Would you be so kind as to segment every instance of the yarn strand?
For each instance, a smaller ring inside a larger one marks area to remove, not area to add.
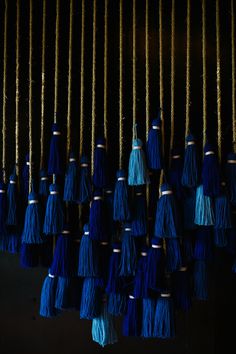
[[[31,192],[32,186],[32,169],[33,141],[33,135],[32,137],[33,132],[32,111],[32,64],[33,52],[32,54],[33,46],[33,35],[32,31],[33,21],[33,0],[30,0],[29,19],[29,99],[28,103],[29,119],[29,193]]]
[[[120,0],[120,7],[119,28],[119,168],[122,169],[123,165],[123,0]]]
[[[92,124],[91,135],[92,133],[91,140],[91,168],[92,174],[93,176],[94,168],[94,159],[95,139],[95,134],[96,114],[96,30],[97,4],[97,0],[93,0],[93,30],[92,51],[92,109],[91,114],[92,120]]]
[[[20,42],[20,0],[17,0],[16,5],[16,40],[15,44],[16,50],[16,57],[15,62],[16,68],[15,85],[16,83],[15,102],[15,155],[16,171],[16,175],[19,176],[19,103],[20,99],[19,84],[20,58],[20,52],[19,48]]]
[[[161,132],[162,136],[162,153],[164,157],[165,147],[164,149],[165,143],[165,134],[164,113],[163,107],[164,103],[164,93],[163,72],[163,32],[162,11],[162,0],[159,0],[159,97],[161,113],[162,124],[162,128]],[[164,170],[162,169],[161,171],[159,183],[159,187],[160,187],[163,181],[164,175]]]
[[[231,62],[232,82],[232,131],[233,137],[232,135],[233,141],[233,146],[235,153],[236,151],[236,102],[235,104],[236,98],[236,94],[235,86],[236,88],[235,67],[235,15],[234,0],[231,0]]]
[[[82,0],[81,5],[81,46],[80,67],[80,155],[81,157],[83,151],[84,137],[84,53],[85,33],[85,0]]]
[[[187,25],[186,52],[186,98],[185,117],[185,136],[189,135],[190,129],[190,87],[191,89],[190,82],[190,40],[191,30],[190,26],[191,20],[191,4],[190,0],[187,0]]]
[[[68,61],[68,87],[67,108],[67,159],[68,161],[70,151],[71,149],[71,106],[72,86],[72,51],[73,31],[73,0],[70,0],[70,11],[69,32],[69,40]]]
[[[207,90],[206,69],[206,1],[202,0],[202,81],[202,92],[203,96],[202,100],[203,110],[203,149],[205,147],[207,136],[206,137],[207,132]]]
[[[3,90],[2,97],[3,95],[2,101],[3,99],[2,114],[2,167],[3,181],[5,184],[6,180],[6,133],[7,129],[6,124],[6,115],[7,89],[7,85],[6,87],[7,81],[7,35],[8,15],[8,1],[5,1],[4,23],[4,38],[3,59]]]
[[[133,0],[132,22],[132,36],[133,40],[132,51],[132,82],[133,106],[133,126],[135,126],[136,122],[136,99],[136,59],[137,61],[136,54],[136,0]]]
[[[219,4],[219,0],[216,0],[216,65],[216,74],[217,94],[217,123],[218,131],[217,135],[218,139],[218,147],[219,161],[221,161],[222,157],[222,132],[221,111],[221,62],[220,53],[221,55],[220,48],[220,23]]]
[[[104,136],[106,140],[107,145],[108,143],[108,116],[107,112],[108,102],[107,88],[108,68],[108,0],[105,0],[104,19]]]
[[[170,149],[169,153],[171,157],[171,148],[172,149],[173,148],[174,140],[175,120],[174,122],[175,114],[175,0],[172,0],[171,15],[171,113],[170,111],[171,119],[171,128],[170,145]],[[171,158],[170,157],[170,162],[171,160]]]
[[[46,36],[46,0],[43,0],[43,8],[42,29],[42,50],[41,77],[41,122],[40,127],[41,125],[40,140],[40,168],[41,170],[44,166],[44,137],[45,117],[45,56]]]

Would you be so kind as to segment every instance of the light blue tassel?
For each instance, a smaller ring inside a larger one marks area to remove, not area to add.
[[[210,197],[204,195],[203,192],[203,186],[201,185],[197,187],[196,194],[195,216],[195,221],[194,219],[195,224],[205,226],[209,226],[214,225],[214,215],[212,207],[212,201]]]
[[[155,300],[148,298],[142,300],[143,304],[142,326],[141,335],[142,337],[147,338],[152,338],[153,336],[154,319],[155,311]]]

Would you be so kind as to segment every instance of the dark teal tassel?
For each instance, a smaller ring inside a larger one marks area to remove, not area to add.
[[[98,243],[89,238],[89,225],[85,223],[84,228],[84,233],[80,242],[79,256],[78,267],[78,275],[82,277],[96,277],[99,275],[98,254]]]
[[[59,189],[57,185],[55,184],[51,184],[49,189],[50,193],[48,197],[45,215],[43,230],[44,234],[49,235],[54,235],[59,233],[62,231],[64,220],[64,215],[61,200],[59,193]]]
[[[57,123],[53,123],[52,128],[52,135],[50,145],[49,157],[48,162],[48,175],[54,175],[52,174],[58,175],[62,175],[63,173],[63,164],[62,159],[63,153],[62,155],[61,136],[61,132]]]
[[[228,154],[227,159],[226,172],[227,184],[229,191],[230,197],[230,201],[235,207],[236,205],[236,152]]]
[[[132,212],[132,235],[135,237],[145,236],[147,232],[147,209],[146,198],[143,190],[142,187],[137,187],[135,193]]]
[[[120,267],[119,265],[120,273],[119,271],[120,276],[126,276],[124,277],[134,276],[136,267],[137,257],[135,243],[134,239],[131,232],[131,226],[130,224],[126,224],[122,238],[122,247],[121,252]]]
[[[63,200],[67,202],[76,202],[78,199],[78,193],[77,189],[78,179],[78,168],[76,160],[74,153],[71,152],[69,158],[69,163],[67,169],[66,176],[65,174],[64,194]]]
[[[146,298],[142,300],[143,302],[142,321],[142,325],[141,336],[144,338],[152,338],[153,336],[154,319],[155,311],[155,300],[150,298]]]
[[[124,170],[118,170],[117,175],[117,181],[115,186],[114,195],[113,220],[118,221],[125,221],[130,220],[130,214],[129,201],[128,188],[126,178],[126,174]]]
[[[40,316],[46,317],[49,318],[54,317],[59,313],[55,306],[55,302],[57,283],[57,277],[49,273],[47,277],[45,278],[42,289],[41,293],[40,308],[39,312]]]
[[[18,222],[18,215],[17,211],[18,205],[17,184],[17,178],[16,173],[14,168],[14,171],[10,178],[7,191],[8,212],[7,217],[7,225],[10,226],[17,226]]]
[[[153,120],[152,122],[152,126],[148,134],[148,139],[146,144],[147,164],[149,169],[157,170],[161,169],[163,164],[162,151],[161,121],[160,116],[160,112],[158,118]]]
[[[198,183],[199,175],[197,157],[197,152],[196,145],[194,137],[191,134],[186,137],[186,142],[187,144],[185,152],[182,179],[182,185],[185,187],[192,188],[196,187]]]
[[[204,195],[203,190],[203,186],[201,185],[197,187],[196,194],[195,216],[195,221],[194,219],[195,224],[202,226],[209,226],[214,225],[214,216],[211,197]]]
[[[170,293],[162,293],[160,297],[159,297],[157,301],[155,313],[154,324],[153,337],[155,337],[163,339],[169,339],[174,337],[175,335],[174,311],[174,307],[172,298],[171,297]]]

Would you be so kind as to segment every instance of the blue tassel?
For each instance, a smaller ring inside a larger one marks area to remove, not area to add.
[[[178,200],[179,200],[183,197],[184,191],[182,184],[183,164],[182,155],[181,157],[180,149],[178,148],[174,148],[173,150],[172,148],[171,159],[171,164],[169,174],[169,182],[173,189],[175,195]]]
[[[99,275],[98,262],[98,246],[95,241],[91,240],[88,235],[89,235],[89,225],[85,223],[84,228],[84,234],[80,242],[79,256],[78,269],[78,276],[85,277],[96,277]]]
[[[116,227],[114,219],[113,221],[114,207],[114,197],[113,192],[111,188],[106,188],[104,192],[104,199],[106,216],[107,224],[107,231],[111,238],[112,239],[115,237],[116,233]]]
[[[101,276],[104,282],[104,284],[108,284],[107,283],[109,268],[110,254],[111,252],[109,244],[107,241],[103,241],[99,243],[99,268]]]
[[[80,286],[78,278],[70,278],[58,277],[56,292],[55,301],[55,308],[59,310],[66,310],[71,309],[75,310],[79,308],[79,302],[76,297],[80,298]]]
[[[125,221],[130,220],[130,214],[129,201],[128,188],[126,178],[126,174],[124,170],[118,170],[117,175],[117,181],[115,186],[114,195],[113,220],[118,221]]]
[[[143,236],[145,236],[147,232],[147,211],[146,198],[143,192],[142,187],[137,187],[136,189],[132,213],[132,235],[136,237]]]
[[[29,164],[30,166],[29,158],[29,154],[27,154],[25,158],[25,163],[22,170],[22,175],[21,188],[21,192],[23,195],[23,200],[27,202],[29,187]]]
[[[202,260],[197,260],[196,262],[195,260],[194,271],[194,294],[197,300],[201,300],[206,301],[208,297],[208,285],[207,266],[206,261]]]
[[[212,238],[211,232],[212,232],[210,227],[200,227],[196,232],[196,237],[194,251],[194,259],[199,260],[209,260],[211,259],[213,255],[212,242],[211,238]]]
[[[39,189],[39,193],[40,197],[45,198],[47,198],[49,193],[49,180],[46,171],[42,169],[40,172],[40,176]]]
[[[126,296],[125,294],[117,293],[110,293],[108,296],[108,311],[111,315],[115,316],[119,316],[123,315],[126,311]]]
[[[226,230],[227,238],[227,242],[226,249],[229,254],[235,256],[236,254],[236,227],[234,226],[230,229]]]
[[[62,205],[59,193],[59,189],[57,185],[55,184],[51,184],[49,188],[50,192],[50,194],[48,197],[46,208],[44,223],[43,230],[44,234],[49,235],[49,234],[53,235],[60,233],[62,230],[64,221],[64,217]]]
[[[191,134],[186,137],[186,141],[187,145],[185,151],[184,162],[182,178],[181,180],[184,187],[192,188],[197,187],[199,176],[198,166],[196,145],[194,137]]]
[[[11,254],[15,254],[19,253],[21,244],[21,238],[19,233],[15,227],[14,230],[10,231],[8,235],[8,240],[7,251]]]
[[[22,241],[23,243],[32,244],[39,244],[43,243],[42,234],[42,215],[37,194],[35,192],[31,192],[29,195],[28,200],[28,205],[26,209],[24,226],[22,234]]]
[[[126,336],[132,336],[136,337],[140,336],[141,332],[141,325],[142,327],[141,321],[141,317],[139,301],[138,299],[135,299],[133,295],[129,295],[127,306],[127,311],[124,317],[123,322],[123,335]]]
[[[191,307],[192,303],[191,296],[191,290],[190,275],[188,270],[187,267],[181,267],[177,272],[173,273],[173,296],[175,304],[175,307],[184,311],[189,311]]]
[[[155,337],[163,339],[170,339],[174,337],[175,337],[175,333],[174,312],[174,308],[173,301],[170,295],[170,293],[162,293],[160,297],[159,297],[157,301],[155,313],[154,324],[153,337]]]
[[[155,300],[150,298],[147,298],[142,300],[143,304],[142,317],[142,323],[141,336],[144,338],[152,338],[153,336],[154,319],[155,311]]]
[[[163,250],[162,243],[161,239],[156,238],[152,238],[151,244],[151,248],[148,250],[147,269],[147,275],[146,273],[147,281],[147,285],[148,289],[150,289],[156,292],[162,291],[160,290],[163,289],[164,283],[164,269],[165,271],[164,255]]]
[[[103,282],[100,278],[85,278],[83,283],[81,300],[80,311],[80,318],[83,319],[88,319],[90,320],[100,315],[101,309],[102,292]]]
[[[126,223],[122,239],[122,243],[121,256],[119,270],[120,268],[119,275],[125,277],[133,276],[135,275],[136,263],[136,257],[137,259],[136,251],[135,242],[131,232],[131,228],[130,224]]]
[[[49,318],[54,317],[59,313],[57,309],[55,307],[55,300],[57,284],[57,277],[49,273],[47,277],[45,279],[42,287],[40,304],[40,308],[39,312],[40,316]]]
[[[236,152],[228,154],[227,159],[226,172],[227,184],[229,191],[230,197],[230,201],[235,207],[236,205]]]
[[[214,225],[214,215],[212,205],[212,201],[210,197],[203,194],[203,186],[201,185],[197,187],[196,194],[195,216],[195,221],[194,219],[195,224],[205,226],[209,226]]]
[[[232,272],[235,273],[236,273],[236,259],[235,259],[232,266]]]
[[[152,122],[152,126],[148,134],[148,137],[146,145],[147,163],[149,169],[158,170],[162,169],[163,164],[162,149],[161,123],[160,115],[160,113],[158,118],[153,120]]]
[[[189,189],[185,191],[185,195],[183,200],[184,212],[184,229],[187,230],[192,230],[196,229],[195,219],[195,215],[196,195],[196,191],[193,189]]]
[[[106,292],[107,294],[114,293],[121,293],[123,289],[122,279],[119,276],[119,270],[121,255],[121,247],[120,243],[114,243],[112,247],[113,251],[110,258],[109,267],[108,281],[106,287]]]
[[[172,190],[168,184],[163,184],[161,187],[161,195],[158,201],[157,205],[155,225],[155,230],[154,232],[156,237],[176,237],[180,235],[179,227],[179,223],[175,201]]]
[[[114,325],[112,316],[109,313],[107,307],[107,303],[103,302],[100,316],[93,319],[92,322],[92,337],[93,341],[97,342],[100,346],[104,347],[104,346],[116,343],[118,340],[116,331]]]
[[[182,265],[182,259],[180,247],[180,243],[179,239],[166,239],[166,267],[168,272],[173,272],[179,269]]]
[[[215,227],[214,232],[214,243],[216,247],[223,248],[227,246],[227,242],[228,242],[227,238],[227,234],[226,229],[216,229]]]
[[[8,245],[8,241],[6,224],[7,212],[7,198],[6,187],[4,183],[2,182],[0,182],[0,250],[3,251],[7,251]]]
[[[108,182],[108,165],[106,149],[106,142],[105,138],[100,138],[96,140],[96,145],[94,153],[94,168],[93,183],[96,188],[104,188],[107,186]]]
[[[42,267],[49,268],[52,262],[53,258],[53,238],[47,238],[44,242],[44,243],[40,245],[40,249],[39,253],[40,257],[40,263]]]
[[[18,222],[18,216],[17,209],[18,205],[17,184],[17,178],[16,173],[14,168],[14,171],[10,178],[7,191],[8,212],[7,217],[7,225],[10,226],[16,226]]]
[[[134,280],[134,295],[136,299],[141,298],[147,298],[148,296],[147,277],[147,261],[148,259],[147,254],[148,256],[147,248],[143,247],[141,251],[141,256],[138,261],[136,274]]]
[[[91,204],[90,211],[89,219],[90,231],[89,237],[93,240],[98,241],[107,241],[108,239],[106,224],[105,211],[103,199],[101,191],[98,190],[94,192],[93,200]]]
[[[61,136],[61,132],[58,125],[59,124],[53,123],[52,128],[52,135],[50,145],[49,157],[48,162],[48,175],[54,175],[52,174],[58,175],[62,175],[63,173],[62,155]]]
[[[29,244],[23,243],[21,244],[20,253],[20,263],[22,267],[27,268],[33,268],[38,266],[39,264],[39,245],[37,244]]]
[[[217,197],[220,193],[220,183],[219,166],[217,157],[213,148],[211,144],[207,143],[204,148],[204,156],[202,170],[202,177],[203,191],[205,196],[213,197]]]
[[[65,177],[64,191],[64,195],[63,200],[67,202],[76,202],[78,199],[77,185],[78,175],[78,168],[74,153],[71,152],[69,158],[69,162],[67,170]]]
[[[78,194],[79,192],[78,201],[81,205],[82,204],[88,203],[91,199],[92,193],[91,178],[90,180],[89,168],[88,159],[86,156],[82,156],[80,162],[80,167],[79,184],[79,188]]]
[[[226,193],[224,192],[222,192],[219,196],[215,198],[215,223],[214,227],[217,229],[227,229],[232,227],[231,220],[230,205],[229,200]]]
[[[193,238],[191,234],[192,233],[186,233],[184,236],[182,241],[183,257],[184,262],[188,263],[187,264],[192,262],[193,258]]]

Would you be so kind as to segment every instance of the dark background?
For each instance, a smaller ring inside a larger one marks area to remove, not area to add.
[[[196,302],[188,315],[177,313],[177,338],[166,342],[119,337],[119,344],[103,349],[91,341],[91,323],[80,319],[77,313],[65,313],[56,319],[48,320],[39,317],[38,312],[41,286],[46,273],[45,269],[24,270],[20,268],[18,256],[0,254],[0,346],[2,354],[29,353],[39,354],[44,353],[86,353],[109,352],[116,353],[133,351],[137,353],[186,353],[197,354],[234,353],[235,337],[236,295],[235,276],[231,275],[231,258],[223,249],[215,251],[215,258],[211,268],[209,301],[205,303]],[[118,46],[119,34],[119,0],[110,0],[108,23],[109,28],[108,81],[108,148],[112,155],[110,167],[112,175],[116,172],[118,157],[118,128],[119,124],[118,107],[119,50]],[[201,50],[201,0],[191,1],[192,9],[191,36],[191,128],[199,142],[200,150],[202,135],[202,73]],[[222,85],[223,151],[225,156],[232,146],[231,105],[231,58],[230,35],[230,0],[220,1]],[[186,0],[176,0],[176,65],[175,144],[184,149],[185,76],[186,44]],[[28,16],[29,7],[28,1],[21,0],[20,29],[20,150],[21,166],[28,151]],[[14,165],[15,79],[15,19],[16,1],[10,0],[8,15],[7,111],[7,178]],[[127,165],[132,136],[132,1],[126,0],[124,4],[124,131],[125,167]],[[33,144],[36,167],[39,162],[40,100],[42,0],[33,0],[33,8]],[[216,95],[215,1],[207,0],[207,70],[208,136],[214,143],[217,130]],[[137,115],[140,137],[145,138],[145,0],[138,0],[137,5]],[[46,113],[46,128],[45,151],[48,151],[50,128],[53,118],[55,6],[55,0],[49,0],[47,5],[46,62],[46,93],[45,97]],[[73,56],[72,109],[72,143],[77,156],[79,148],[80,46],[81,1],[74,1]],[[61,0],[59,75],[59,107],[58,118],[63,131],[66,131],[69,1]],[[158,1],[150,0],[150,118],[155,118],[159,108]],[[85,150],[90,155],[91,127],[91,80],[92,58],[92,22],[93,0],[86,0],[85,39]],[[165,0],[163,4],[163,35],[164,85],[165,143],[166,156],[168,156],[170,127],[170,23],[171,0]],[[103,31],[104,1],[97,0],[97,50],[96,133],[97,137],[103,129]],[[4,1],[0,0],[0,82],[2,82],[3,52]]]

